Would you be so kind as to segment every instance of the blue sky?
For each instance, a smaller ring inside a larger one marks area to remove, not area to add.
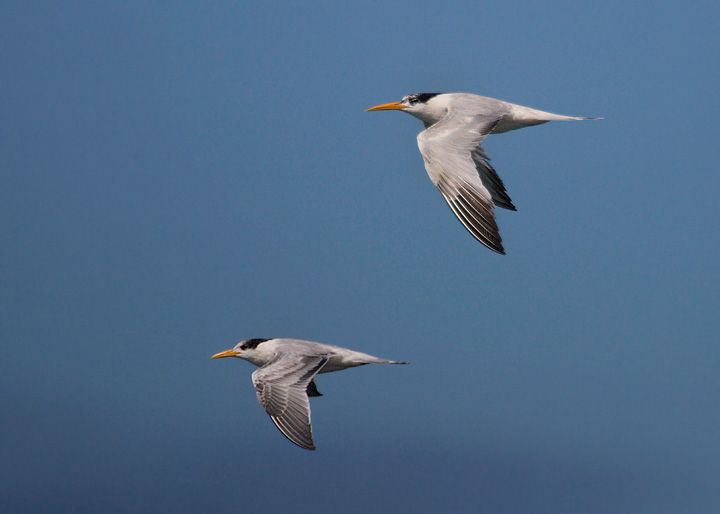
[[[719,8],[712,2],[501,2],[418,2],[294,5],[276,2],[123,2],[9,3],[0,8],[0,213],[0,302],[3,357],[0,361],[0,507],[5,511],[99,512],[298,511],[389,512],[717,512],[720,508],[719,375],[720,239],[718,109]],[[364,113],[365,108],[423,91],[473,92],[561,114],[604,117],[603,122],[555,123],[490,137],[484,144],[519,211],[497,213],[507,256],[493,254],[466,234],[426,175],[415,139],[422,123],[401,113]],[[312,407],[316,452],[304,452],[281,437],[256,401],[247,362],[209,360],[211,355],[252,337],[296,337],[333,344],[412,363],[405,367],[372,366],[320,377]]]

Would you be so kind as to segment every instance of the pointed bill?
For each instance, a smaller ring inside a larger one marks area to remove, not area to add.
[[[216,354],[211,357],[211,359],[230,357],[236,356],[239,353],[233,349],[231,349]]]
[[[398,102],[394,102],[392,103],[384,104],[372,107],[366,110],[366,112],[384,110],[403,110],[407,108],[407,107],[403,105]]]

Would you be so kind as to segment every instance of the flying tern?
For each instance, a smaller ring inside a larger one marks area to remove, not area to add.
[[[312,435],[310,408],[308,397],[322,396],[317,389],[314,378],[316,374],[333,372],[372,363],[389,364],[409,364],[405,362],[398,362],[381,359],[367,354],[335,346],[314,342],[291,339],[278,338],[274,339],[251,339],[240,342],[232,349],[214,355],[210,358],[236,357],[246,360],[260,368],[251,374],[259,402],[269,415],[274,424],[291,442],[307,450],[315,450]]]
[[[495,217],[492,208],[496,206],[511,210],[517,210],[506,192],[504,184],[489,162],[490,158],[481,145],[487,135],[496,134],[557,120],[586,120],[599,118],[573,117],[549,113],[491,98],[467,93],[420,93],[407,96],[398,102],[378,105],[366,111],[401,110],[421,119],[426,129],[417,136],[418,145],[430,178],[443,195],[449,206],[468,231],[483,244],[495,252],[505,254]]]

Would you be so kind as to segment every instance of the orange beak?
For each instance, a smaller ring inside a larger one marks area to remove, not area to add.
[[[228,357],[232,357],[237,355],[239,353],[234,350],[235,349],[231,349],[226,351],[218,353],[212,356],[211,359]]]
[[[403,105],[398,102],[394,102],[392,103],[384,104],[369,108],[365,112],[384,110],[403,110],[407,108],[407,107]]]

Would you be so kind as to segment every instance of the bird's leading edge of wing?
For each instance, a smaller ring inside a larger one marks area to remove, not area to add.
[[[311,417],[307,389],[310,382],[313,378],[327,362],[329,357],[320,355],[303,355],[295,353],[288,353],[274,360],[252,373],[252,380],[260,403],[270,416],[273,422],[282,433],[293,443],[305,449],[314,450],[315,446],[312,439]]]

